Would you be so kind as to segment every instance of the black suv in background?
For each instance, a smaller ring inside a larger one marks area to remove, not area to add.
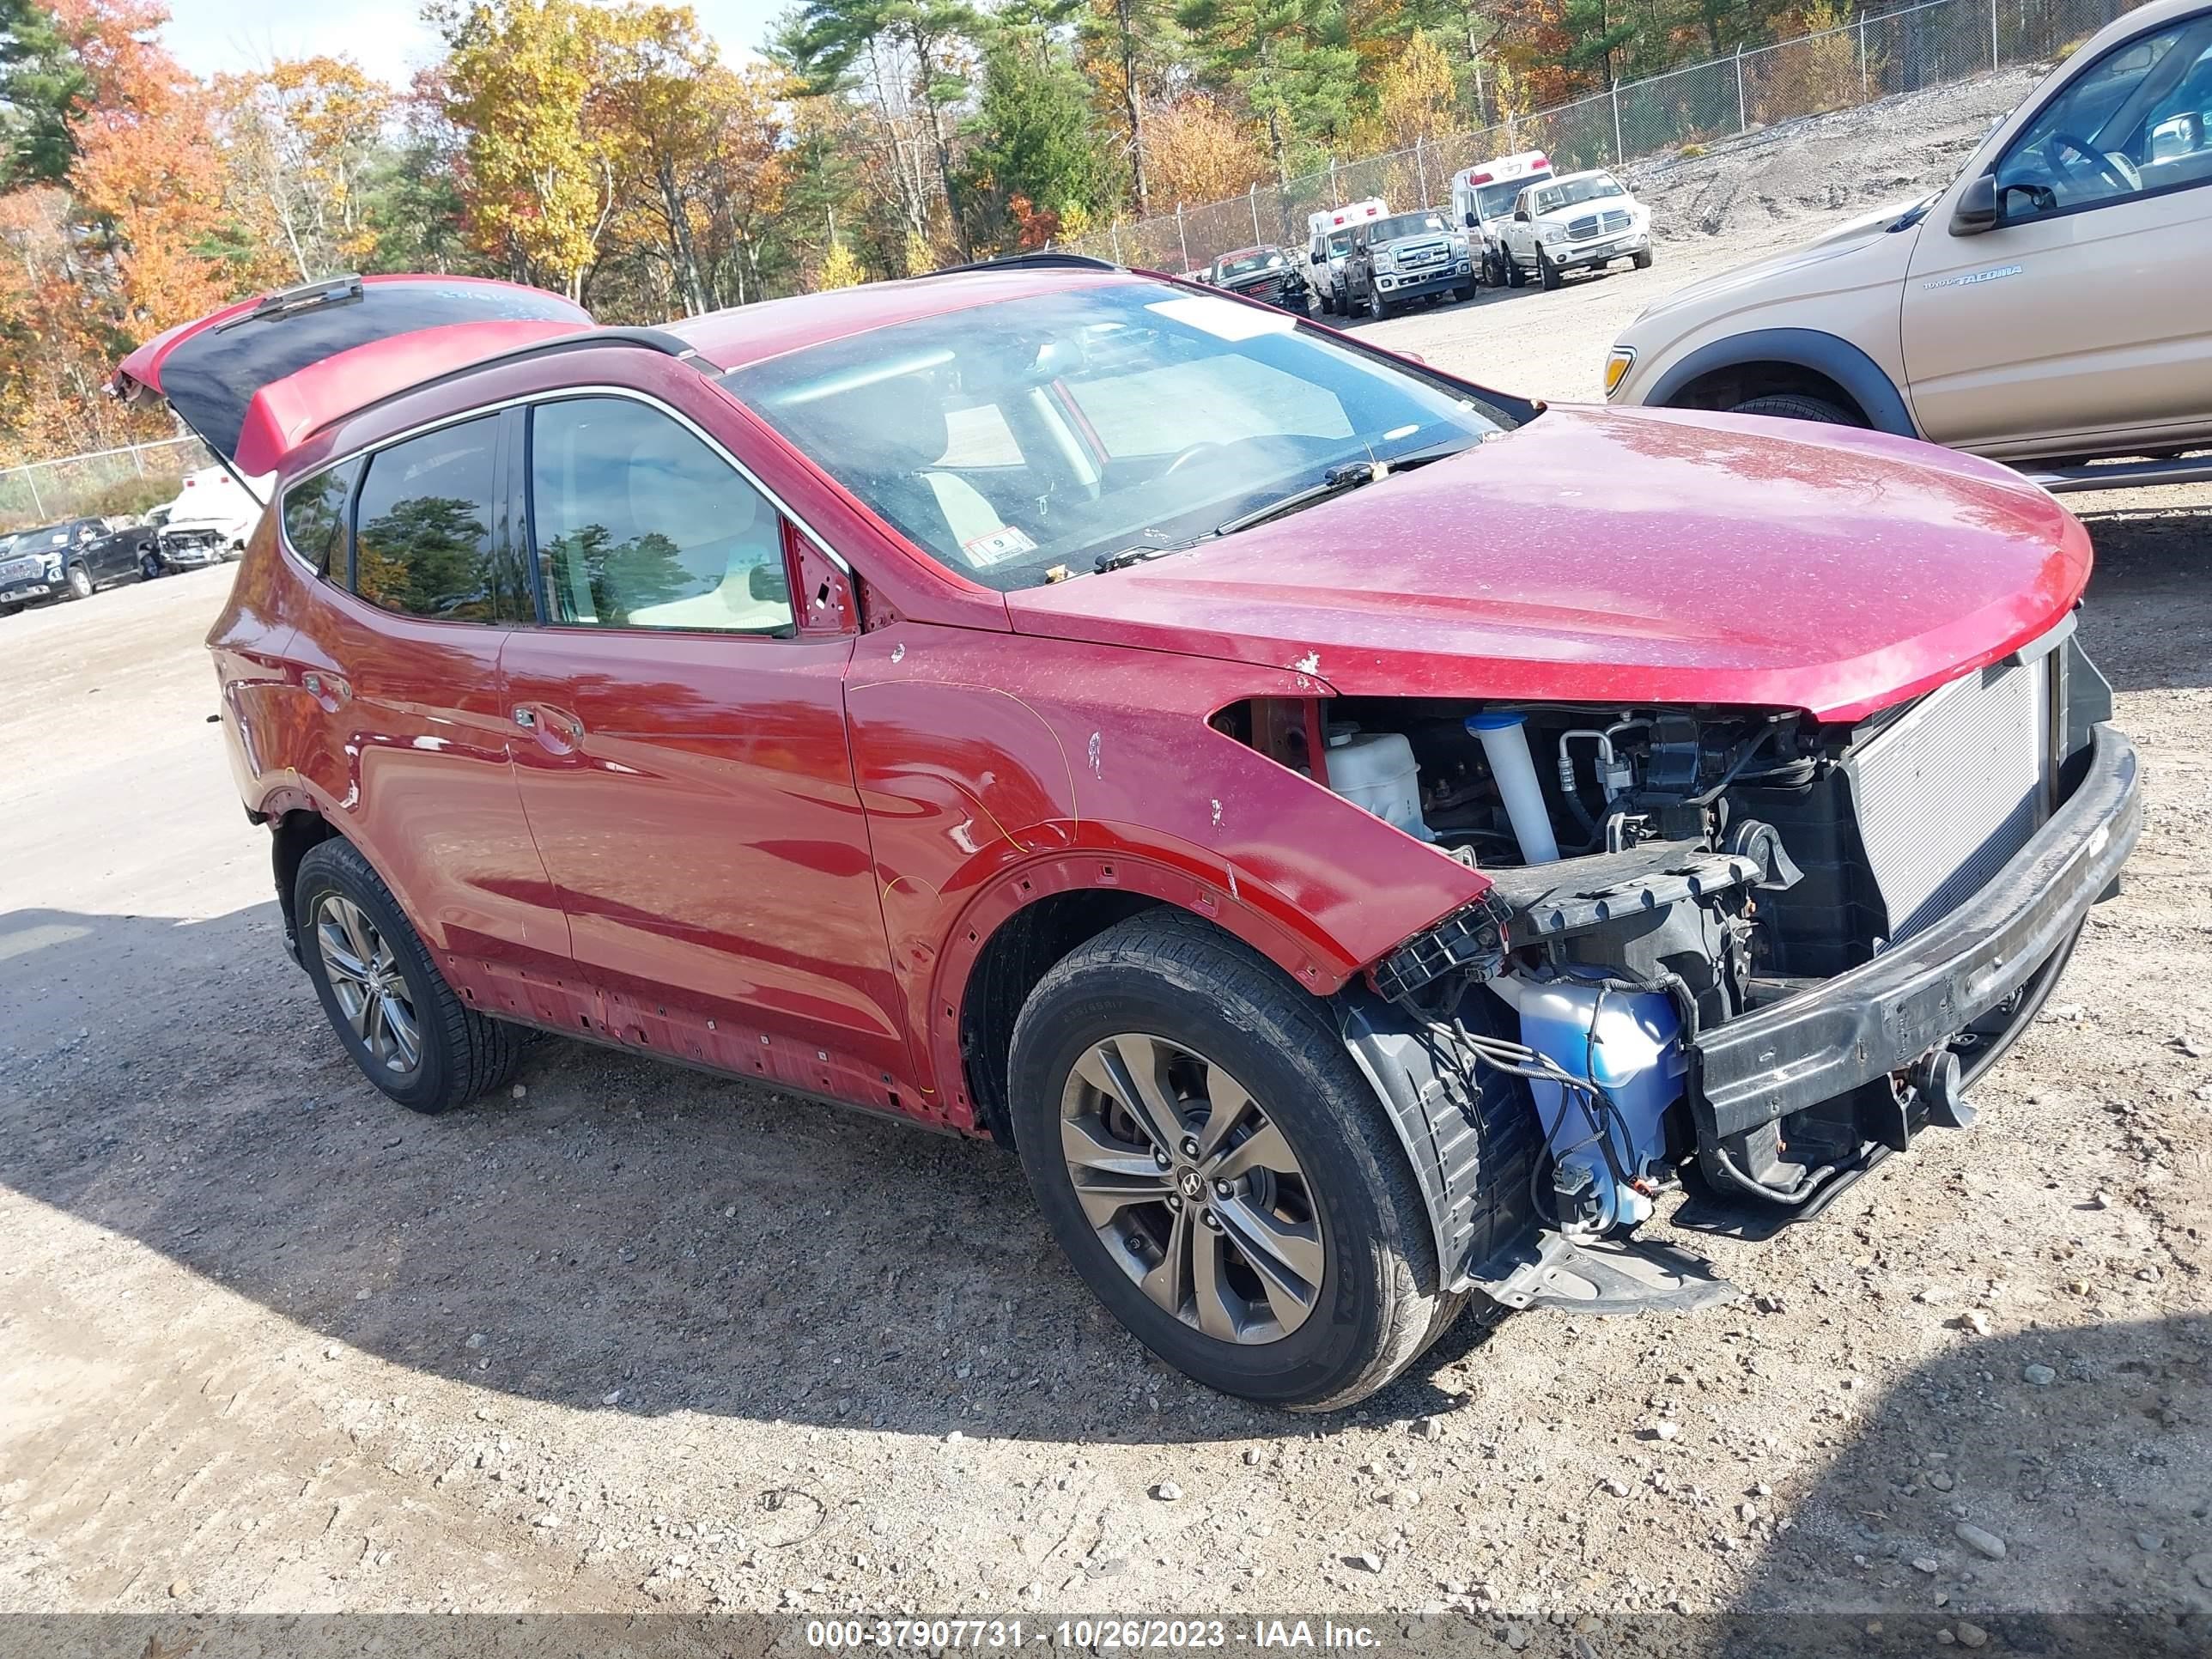
[[[1346,261],[1343,277],[1345,306],[1348,315],[1361,310],[1376,319],[1388,317],[1395,307],[1415,299],[1437,299],[1448,294],[1460,301],[1474,299],[1478,278],[1472,264],[1465,231],[1454,228],[1440,210],[1425,210],[1383,217],[1358,227]]]
[[[17,532],[0,550],[0,615],[10,615],[32,601],[54,597],[88,598],[96,588],[131,576],[143,577],[160,573],[154,532],[141,524],[120,519],[82,518]]]

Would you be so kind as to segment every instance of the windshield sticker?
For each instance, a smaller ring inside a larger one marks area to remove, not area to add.
[[[1291,316],[1210,295],[1189,295],[1151,302],[1146,308],[1152,313],[1232,343],[1273,334],[1291,333],[1296,325]]]
[[[1923,282],[1923,289],[1930,290],[1972,285],[2015,276],[2021,273],[2023,267],[2015,264]]]
[[[988,567],[1036,550],[1036,544],[1018,527],[1006,527],[988,534],[963,541],[961,545],[971,562],[978,567]]]

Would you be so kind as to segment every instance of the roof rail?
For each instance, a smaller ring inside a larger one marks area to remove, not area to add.
[[[1127,268],[1115,263],[1078,253],[1042,250],[1002,255],[948,267],[922,274],[922,277],[1012,269],[1045,269],[1058,268],[1111,271]]]
[[[667,331],[648,327],[604,326],[552,336],[498,351],[398,388],[330,417],[301,439],[414,393],[462,379],[489,368],[522,360],[604,346],[626,346],[653,350],[679,361],[702,360],[696,348],[688,341]]]

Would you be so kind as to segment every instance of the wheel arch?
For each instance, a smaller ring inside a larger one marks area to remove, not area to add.
[[[1770,328],[1730,336],[1691,351],[1664,371],[1640,402],[1652,407],[1722,409],[1770,392],[1794,391],[1826,398],[1852,408],[1874,428],[1903,437],[1920,437],[1904,397],[1889,375],[1863,349],[1835,335],[1802,328]]]
[[[1300,941],[1234,896],[1182,871],[1126,852],[1085,852],[1031,861],[1001,875],[971,900],[949,934],[933,983],[927,1032],[934,1074],[951,1097],[945,1107],[1007,1146],[1012,1144],[1005,1109],[1008,1051],[1015,1018],[1036,984],[1053,965],[1084,943],[1129,916],[1155,907],[1172,907],[1237,940],[1269,962],[1289,985],[1320,1000],[1338,989],[1340,981],[1321,973],[1308,941]]]
[[[285,947],[296,964],[301,961],[294,892],[301,864],[313,848],[331,839],[344,839],[342,830],[311,805],[296,804],[276,806],[263,814],[270,831],[272,873],[282,918]]]

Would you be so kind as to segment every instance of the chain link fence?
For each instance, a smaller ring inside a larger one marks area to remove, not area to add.
[[[1533,149],[1547,152],[1557,172],[1611,166],[1741,137],[1772,125],[2054,58],[2134,6],[2137,0],[1933,0],[1881,14],[1863,12],[1843,27],[1674,70],[1544,112],[1330,167],[1277,185],[1255,186],[1245,196],[1110,227],[1060,246],[1121,264],[1177,271],[1202,267],[1221,253],[1257,243],[1304,246],[1309,214],[1376,196],[1397,209],[1448,205],[1453,174],[1491,157]]]
[[[82,516],[135,516],[175,497],[185,473],[216,464],[213,455],[197,437],[185,436],[0,469],[0,533]]]

